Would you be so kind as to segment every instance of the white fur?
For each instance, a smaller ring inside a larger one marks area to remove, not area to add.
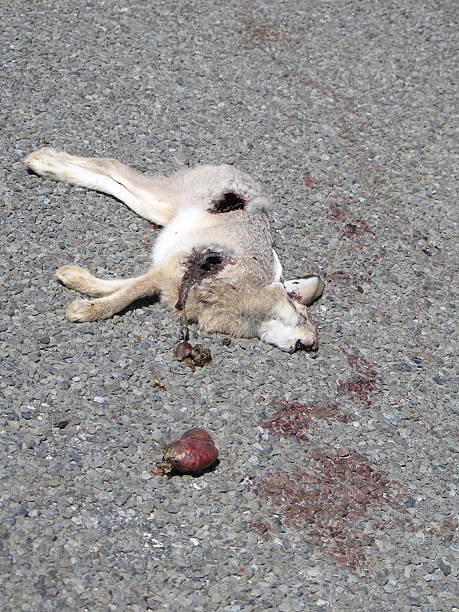
[[[175,254],[183,252],[190,252],[193,247],[196,243],[195,235],[201,231],[203,227],[207,224],[209,215],[199,207],[182,208],[173,219],[162,231],[155,242],[152,253],[153,265],[161,265]]]

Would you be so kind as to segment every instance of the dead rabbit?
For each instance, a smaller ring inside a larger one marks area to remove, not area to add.
[[[308,310],[309,306],[322,295],[324,284],[318,276],[312,275],[288,281],[283,280],[280,262],[273,248],[267,213],[271,201],[262,186],[248,175],[231,165],[206,165],[180,171],[170,176],[144,175],[113,159],[77,157],[51,148],[43,148],[28,155],[25,164],[37,174],[109,194],[122,201],[137,214],[153,222],[164,226],[153,248],[151,269],[139,277],[107,280],[96,278],[89,271],[74,265],[64,265],[56,271],[57,278],[66,286],[90,297],[73,301],[67,308],[67,317],[71,322],[93,321],[109,318],[138,299],[156,294],[186,321],[197,322],[201,330],[219,332],[235,337],[254,337],[290,353],[298,350],[315,351],[318,347],[317,331]]]

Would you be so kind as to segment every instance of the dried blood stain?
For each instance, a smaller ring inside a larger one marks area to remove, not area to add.
[[[350,353],[344,349],[342,351],[346,356],[349,364],[355,372],[363,375],[370,379],[375,380],[379,379],[375,365],[375,364],[368,361],[360,355],[351,353]]]
[[[377,389],[377,385],[381,379],[378,375],[374,364],[369,362],[359,355],[350,353],[343,350],[347,358],[349,364],[353,369],[356,374],[345,380],[338,381],[338,389],[340,393],[348,395],[353,400],[359,402],[367,402],[370,395],[373,391]]]
[[[330,271],[332,272],[327,272],[323,275],[327,281],[331,281],[338,280],[336,281],[350,280],[351,277],[349,275],[342,271]]]
[[[246,525],[261,535],[267,538],[272,530],[272,528],[270,524],[266,522],[262,522],[246,521]]]
[[[361,567],[366,560],[365,549],[372,544],[372,538],[358,530],[358,520],[366,516],[369,509],[395,500],[398,486],[381,473],[363,456],[343,449],[336,451],[319,449],[311,454],[312,460],[309,471],[299,470],[289,473],[280,472],[271,473],[256,481],[253,486],[256,493],[262,497],[270,500],[271,506],[286,527],[304,528],[315,544],[319,546],[334,560],[351,568]]]
[[[346,216],[346,211],[341,207],[335,204],[331,204],[329,208],[329,216],[335,219],[344,219]]]
[[[309,172],[305,172],[303,175],[303,179],[304,185],[310,189],[312,189],[316,187],[317,186],[317,182],[316,181]]]
[[[141,238],[140,240],[139,238],[139,243],[143,245],[146,248],[151,248],[151,241],[147,238]]]
[[[374,235],[375,233],[365,220],[361,219],[354,219],[353,221],[346,224],[344,228],[344,236],[347,238],[352,238],[361,236],[367,233],[371,233]]]
[[[361,376],[354,376],[349,379],[344,381],[338,381],[338,388],[340,393],[346,394],[356,401],[367,402],[370,394],[376,389],[375,383]]]
[[[372,283],[372,270],[368,269],[365,274],[353,275],[352,276],[341,270],[333,270],[322,273],[327,282],[339,287],[340,287],[339,283],[345,286],[352,286],[357,292],[363,293],[364,291],[359,283],[366,284]]]
[[[336,407],[331,402],[313,402],[306,404],[288,400],[278,402],[272,402],[283,407],[267,419],[260,420],[260,424],[271,432],[272,434],[285,437],[294,437],[299,440],[304,440],[308,439],[307,433],[311,426],[314,420],[320,419],[333,420],[343,422],[347,422],[347,417],[337,411]]]

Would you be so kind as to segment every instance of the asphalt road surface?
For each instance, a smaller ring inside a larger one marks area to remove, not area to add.
[[[1,307],[0,609],[10,612],[140,610],[215,611],[448,611],[458,610],[457,457],[454,302],[456,182],[453,161],[457,4],[451,1],[220,1],[14,1],[1,3],[0,93]],[[179,330],[174,315],[159,304],[143,303],[105,322],[72,324],[65,319],[65,305],[76,296],[53,278],[55,268],[74,262],[108,278],[146,271],[157,229],[108,196],[28,174],[22,160],[30,151],[47,145],[84,155],[116,157],[144,171],[165,172],[204,162],[233,162],[262,179],[274,196],[276,205],[270,219],[286,278],[317,271],[327,281],[324,297],[313,309],[321,331],[318,355],[284,354],[255,340],[234,340],[226,347],[218,334],[199,338],[212,351],[213,362],[195,372],[173,358]],[[150,472],[164,443],[192,427],[208,428],[220,449],[220,464],[200,477],[159,477]]]

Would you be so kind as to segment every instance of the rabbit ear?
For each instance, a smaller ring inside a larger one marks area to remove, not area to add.
[[[294,300],[305,306],[309,306],[321,297],[324,289],[324,283],[318,275],[307,275],[305,277],[284,282],[285,289],[289,296]]]

